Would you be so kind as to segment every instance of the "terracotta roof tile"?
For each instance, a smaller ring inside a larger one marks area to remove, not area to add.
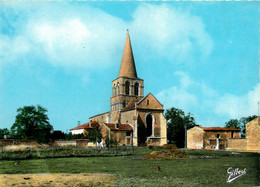
[[[71,129],[70,130],[85,129],[91,129],[96,128],[100,126],[98,122],[94,120],[93,122],[92,120],[91,127],[89,124],[91,123],[86,123]]]
[[[228,127],[204,127],[196,126],[204,130],[209,131],[240,131],[240,129]]]
[[[116,124],[114,123],[104,123],[110,130],[121,131],[131,131],[132,130],[132,126],[128,124],[118,124],[118,128],[116,128]]]

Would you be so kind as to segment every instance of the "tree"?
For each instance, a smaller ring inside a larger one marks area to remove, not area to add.
[[[195,120],[191,113],[188,113],[186,116],[185,112],[180,109],[178,109],[173,107],[171,108],[166,110],[165,116],[168,122],[167,125],[167,138],[169,141],[169,143],[174,144],[178,147],[184,147],[185,131],[185,126],[186,124],[186,128],[189,129],[195,126],[196,126]]]
[[[9,130],[6,128],[2,129],[0,129],[0,139],[6,138],[7,135],[9,135]]]
[[[27,139],[33,139],[37,140],[38,143],[47,143],[50,137],[53,127],[50,125],[48,116],[46,115],[47,109],[44,108],[39,105],[35,106],[31,105],[33,106],[25,106],[22,108],[18,108],[15,122],[12,126],[11,128],[11,132],[12,136],[16,138]]]
[[[232,119],[225,123],[226,125],[226,127],[230,127],[237,128],[241,130],[241,136],[244,137],[245,137],[245,132],[246,134],[245,129],[246,131],[245,127],[247,123],[251,121],[257,117],[256,115],[252,115],[252,116],[245,117],[241,117],[240,120],[234,119]]]
[[[229,120],[229,121],[224,124],[226,124],[225,127],[230,127],[234,128],[241,129],[241,124],[239,120],[235,119],[233,119]]]
[[[244,117],[240,118],[239,122],[241,123],[241,136],[244,137],[245,137],[246,133],[245,130],[246,132],[246,124],[256,118],[258,117],[255,115],[251,115],[253,116]]]
[[[100,130],[97,128],[96,128],[92,130],[86,135],[86,138],[93,142],[98,142],[99,144],[102,140],[102,136]]]

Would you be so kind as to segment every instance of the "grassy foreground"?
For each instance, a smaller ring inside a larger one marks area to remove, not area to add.
[[[21,160],[20,166],[14,166],[15,161],[0,161],[0,174],[15,174],[38,173],[106,173],[118,176],[118,178],[115,182],[115,186],[256,186],[260,185],[259,181],[260,161],[259,154],[253,153],[237,153],[218,151],[194,150],[188,150],[185,152],[189,155],[189,159],[163,160],[143,160],[142,157],[148,154],[152,151],[160,149],[158,147],[151,150],[147,148],[135,148],[135,154],[131,156],[101,157],[83,157],[59,158]],[[238,168],[241,170],[246,169],[247,174],[230,184],[226,182],[226,176],[228,167]],[[158,165],[161,169],[160,173],[156,171]]]

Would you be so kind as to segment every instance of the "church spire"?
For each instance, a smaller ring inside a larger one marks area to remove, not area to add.
[[[119,77],[136,78],[137,78],[137,74],[134,60],[133,53],[132,51],[130,38],[128,30],[127,29],[127,34],[125,47],[122,59],[121,64],[119,75]]]

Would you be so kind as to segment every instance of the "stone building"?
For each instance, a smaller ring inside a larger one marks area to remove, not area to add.
[[[228,142],[228,150],[241,151],[256,152],[260,152],[260,117],[258,117],[246,124],[246,137],[243,139],[239,138],[237,139],[229,139]]]
[[[164,109],[162,104],[150,93],[144,97],[144,80],[138,77],[135,64],[129,33],[127,32],[126,42],[120,68],[119,75],[116,79],[112,81],[112,96],[110,99],[111,110],[107,112],[93,116],[88,119],[91,121],[96,121],[100,124],[103,140],[109,135],[109,137],[114,136],[119,140],[120,144],[139,146],[146,145],[150,145],[159,146],[167,143],[167,132],[166,120],[163,114]]]
[[[192,128],[187,131],[187,148],[194,149],[224,149],[234,151],[260,152],[260,117],[258,117],[246,124],[246,137],[241,139],[240,134],[240,130],[234,128],[212,127],[196,127]]]
[[[98,122],[97,121],[93,121],[93,123],[91,120],[91,122],[80,125],[74,128],[70,129],[70,130],[72,134],[72,135],[83,134],[85,135],[92,130],[96,128],[99,128],[100,126]]]
[[[225,149],[227,146],[227,140],[231,138],[240,138],[240,130],[235,128],[217,127],[201,127],[197,126],[192,128],[187,131],[187,148],[192,149]]]

